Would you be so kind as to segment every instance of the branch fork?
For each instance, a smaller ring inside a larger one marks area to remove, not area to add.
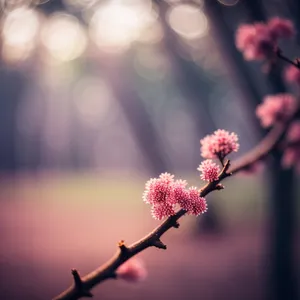
[[[90,291],[85,289],[84,286],[83,282],[77,270],[78,269],[72,269],[71,272],[73,276],[75,288],[76,289],[79,296],[82,297],[86,297],[90,298],[94,296],[93,295]]]
[[[72,270],[75,284],[53,299],[54,300],[76,300],[82,297],[91,297],[93,296],[90,290],[101,282],[111,278],[116,278],[116,272],[117,268],[130,258],[148,248],[153,246],[159,249],[166,249],[167,247],[160,239],[162,235],[172,228],[178,228],[179,226],[178,220],[187,213],[185,210],[181,209],[174,215],[169,217],[145,237],[128,247],[126,246],[124,241],[122,240],[118,243],[119,251],[112,259],[101,267],[87,275],[82,280],[76,268]],[[252,150],[236,161],[232,167],[229,159],[225,162],[217,180],[206,184],[199,192],[200,196],[204,197],[211,192],[215,190],[220,190],[225,187],[219,183],[224,179],[240,171],[245,169],[264,158],[275,149],[277,148],[288,128],[291,121],[299,115],[299,109],[290,119],[288,122],[277,124],[259,144]]]

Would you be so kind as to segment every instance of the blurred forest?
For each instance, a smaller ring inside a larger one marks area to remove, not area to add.
[[[234,34],[240,24],[266,20],[276,15],[292,20],[299,33],[294,40],[281,46],[290,59],[300,55],[300,2],[295,0],[45,0],[0,0],[1,15],[0,98],[2,108],[0,112],[0,229],[2,238],[0,252],[0,298],[4,300],[50,299],[71,284],[70,268],[77,267],[83,275],[105,262],[113,253],[120,238],[133,243],[157,225],[141,199],[145,180],[166,171],[188,179],[190,184],[200,187],[202,183],[196,170],[200,162],[199,140],[219,127],[236,133],[240,139],[240,152],[231,156],[232,160],[247,152],[266,134],[255,117],[255,109],[265,95],[286,92],[299,92],[284,83],[282,77],[283,63],[269,73],[262,72],[262,64],[245,61],[235,46]],[[276,153],[256,175],[235,175],[225,182],[226,190],[209,196],[209,212],[198,219],[186,218],[179,230],[166,234],[167,251],[150,250],[141,254],[149,270],[149,279],[134,287],[121,282],[111,281],[97,287],[94,299],[239,299],[280,299],[300,300],[298,288],[300,281],[298,178],[291,170],[281,170],[280,153]]]

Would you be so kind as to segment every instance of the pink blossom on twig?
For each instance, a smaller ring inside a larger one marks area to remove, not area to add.
[[[154,204],[151,209],[151,212],[154,219],[161,220],[166,217],[168,217],[176,214],[175,213],[174,205],[167,203],[163,203],[161,204]]]
[[[300,148],[298,147],[292,147],[285,150],[282,159],[282,166],[287,169],[292,167],[295,166],[296,166],[298,172],[300,173],[300,159],[299,161],[300,153]]]
[[[180,201],[186,201],[189,197],[188,191],[186,190],[187,182],[184,180],[176,180],[174,183],[174,193],[176,201],[177,204]]]
[[[183,199],[179,201],[179,204],[182,209],[186,210],[188,214],[196,215],[197,216],[207,211],[207,204],[205,198],[199,196],[199,192],[196,187],[190,187],[188,191],[188,195],[189,195],[188,199]]]
[[[268,26],[272,36],[273,36],[274,39],[285,38],[290,38],[294,36],[295,34],[295,29],[293,24],[290,20],[281,18],[279,17],[272,17],[268,22]]]
[[[246,60],[259,60],[264,59],[270,56],[273,52],[276,45],[276,41],[272,35],[267,25],[260,23],[256,23],[252,25],[248,24],[242,25],[239,27],[236,33],[236,45],[238,49],[242,52]]]
[[[296,100],[294,96],[290,94],[278,94],[276,95],[270,95],[265,97],[262,104],[258,105],[256,112],[257,117],[259,118],[263,127],[269,127],[273,125],[277,122],[284,121],[288,119],[295,111],[297,105]]]
[[[295,121],[291,124],[289,130],[288,128],[287,137],[287,141],[290,142],[294,143],[296,142],[300,142],[300,120],[296,120],[298,121]]]
[[[218,176],[220,172],[220,167],[210,159],[207,159],[200,164],[197,170],[199,170],[201,173],[200,177],[202,180],[211,182],[217,180],[218,180]]]
[[[288,38],[292,37],[295,33],[294,27],[291,21],[277,17],[268,20],[270,21],[266,24],[257,22],[253,24],[244,24],[240,26],[236,32],[236,47],[243,53],[245,60],[260,60],[274,57],[275,51],[274,51],[280,38]]]
[[[284,152],[282,160],[282,163],[283,167],[288,168],[293,167],[291,166],[296,166],[298,172],[300,172],[300,121],[298,120],[299,121],[294,121],[290,126],[289,130],[288,130],[286,139],[287,147]]]
[[[295,84],[300,85],[300,69],[296,68],[295,66],[291,65],[286,68],[284,73],[284,77],[287,82]]]
[[[116,273],[118,277],[129,282],[138,282],[144,280],[147,276],[147,272],[142,261],[136,258],[131,258],[133,259],[128,260],[117,269]]]
[[[220,129],[215,131],[212,135],[207,136],[201,140],[200,139],[201,149],[201,156],[205,158],[218,158],[223,159],[224,157],[232,152],[237,152],[239,148],[238,138],[236,134],[232,132],[233,133],[229,133],[229,132],[225,130]]]
[[[143,195],[143,199],[146,203],[154,205],[161,204],[174,204],[175,202],[173,184],[174,181],[173,178],[175,176],[167,173],[163,173],[165,174],[161,174],[159,178],[153,178],[148,181],[145,186],[145,191]]]

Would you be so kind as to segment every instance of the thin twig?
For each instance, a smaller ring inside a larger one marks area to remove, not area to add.
[[[167,247],[161,240],[162,235],[172,228],[178,228],[179,226],[178,220],[187,213],[185,210],[181,209],[174,215],[169,217],[159,226],[146,236],[137,242],[129,246],[126,246],[123,240],[118,243],[119,251],[104,265],[80,279],[80,285],[76,284],[76,279],[74,285],[70,287],[52,300],[76,300],[82,297],[90,297],[91,293],[89,291],[95,286],[107,279],[113,278],[117,278],[116,269],[126,261],[135,255],[150,247],[155,247],[161,249],[166,249]],[[260,143],[252,150],[233,163],[231,169],[229,160],[225,162],[222,170],[219,175],[219,179],[215,181],[207,183],[199,192],[200,196],[204,197],[214,190],[219,190],[225,188],[219,183],[224,179],[233,174],[248,168],[255,163],[263,159],[278,146],[288,128],[290,123],[299,112],[298,110],[291,118],[291,119],[284,123],[278,123]],[[73,271],[72,272],[75,279]]]
[[[76,300],[83,297],[92,297],[91,289],[103,281],[112,278],[117,278],[116,269],[126,261],[137,254],[150,247],[155,247],[159,249],[166,249],[167,247],[161,240],[162,235],[172,228],[179,228],[178,220],[187,213],[182,208],[174,215],[169,217],[160,225],[146,236],[130,246],[126,246],[123,240],[118,243],[119,251],[105,264],[82,278],[78,274],[77,270],[73,269],[72,272],[74,279],[74,284],[52,300]],[[257,162],[263,159],[277,147],[281,141],[288,128],[290,123],[295,117],[299,115],[299,109],[288,121],[277,124],[257,146],[233,163],[230,169],[230,161],[222,162],[223,168],[219,175],[219,179],[209,183],[199,190],[200,197],[204,197],[214,190],[220,190],[224,188],[219,182],[231,175],[248,168]],[[282,55],[281,51],[276,51],[278,57],[300,69],[300,65],[298,61],[294,62]]]
[[[155,247],[161,249],[166,249],[167,247],[160,239],[163,234],[173,227],[178,229],[179,225],[178,221],[183,215],[187,214],[185,210],[181,209],[174,215],[169,217],[159,226],[141,240],[127,247],[123,240],[118,243],[119,251],[104,265],[84,277],[80,279],[80,284],[77,284],[75,279],[75,284],[52,300],[75,300],[88,295],[85,293],[94,287],[94,286],[107,279],[117,277],[116,271],[119,266],[135,255],[149,247]],[[220,181],[232,174],[228,172],[230,165],[229,159],[225,164],[219,175],[219,179],[205,185],[199,192],[201,197],[204,197],[212,191],[220,189]]]
[[[300,69],[300,60],[298,58],[294,60],[294,61],[283,55],[282,50],[278,48],[275,51],[276,54],[278,58],[294,66],[299,69]]]

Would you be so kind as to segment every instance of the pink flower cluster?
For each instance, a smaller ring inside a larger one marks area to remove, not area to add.
[[[279,39],[284,38],[290,38],[295,34],[295,30],[293,25],[291,21],[277,17],[270,19],[268,23],[261,23],[247,24],[241,25],[238,29],[236,33],[236,45],[238,49],[242,52],[246,60],[258,60],[265,59],[270,56],[273,56],[274,50],[277,45]]]
[[[199,193],[195,187],[186,188],[187,182],[183,180],[174,180],[174,175],[167,173],[163,173],[157,178],[153,178],[148,181],[145,186],[145,190],[143,196],[143,200],[147,203],[152,205],[152,214],[154,218],[160,220],[166,217],[174,215],[177,212],[175,211],[177,204],[181,208],[187,211],[187,213],[195,215],[199,215],[207,211],[207,206],[205,198],[199,196]]]
[[[218,180],[219,175],[220,171],[220,167],[210,159],[206,159],[208,160],[204,160],[199,166],[197,170],[199,170],[201,173],[200,178],[205,181],[209,181],[210,182]]]
[[[137,282],[142,280],[146,278],[147,276],[147,272],[142,261],[141,261],[136,258],[133,258],[127,261],[118,268],[116,272],[118,277],[129,282]]]
[[[296,68],[296,67],[292,65],[288,67],[287,67],[284,74],[285,80],[290,83],[294,83],[295,84],[300,85],[300,69]]]
[[[201,140],[200,141],[201,146],[200,150],[201,152],[201,156],[205,158],[218,158],[223,159],[224,157],[232,152],[237,152],[239,148],[238,138],[236,134],[232,132],[233,133],[229,133],[229,132],[225,130],[220,129],[215,131],[212,135],[208,135]]]
[[[282,160],[282,164],[285,168],[289,168],[293,166],[294,164],[296,167],[298,172],[300,172],[300,121],[299,120],[293,122],[290,127],[286,137],[287,147],[285,151],[284,152]]]
[[[259,118],[263,127],[269,127],[273,125],[277,122],[286,120],[295,112],[297,105],[296,99],[293,95],[289,94],[279,94],[275,95],[270,95],[265,97],[262,104],[258,105],[256,112],[257,117]]]

